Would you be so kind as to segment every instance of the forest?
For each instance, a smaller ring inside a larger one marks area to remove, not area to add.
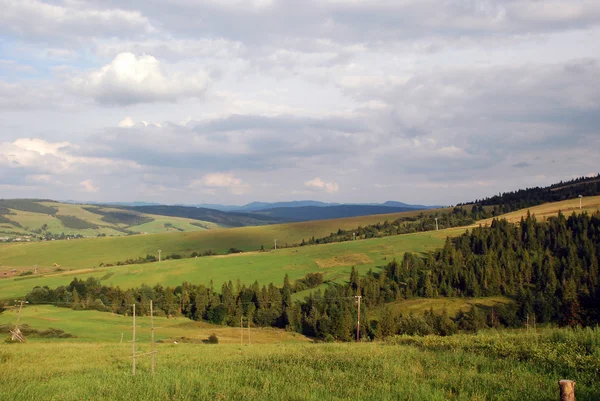
[[[402,260],[394,260],[376,271],[371,271],[361,277],[354,268],[346,284],[329,283],[324,292],[317,290],[303,300],[293,302],[292,293],[321,285],[322,279],[311,276],[292,284],[286,276],[281,288],[272,283],[261,286],[256,282],[249,286],[239,283],[225,282],[220,288],[186,283],[176,287],[148,286],[124,290],[117,287],[105,286],[97,279],[73,280],[69,285],[56,288],[36,287],[26,297],[31,304],[53,303],[76,309],[94,309],[123,314],[131,314],[131,305],[135,304],[137,313],[147,316],[151,299],[157,314],[169,316],[183,315],[192,319],[238,326],[243,319],[251,325],[281,327],[323,340],[349,341],[353,338],[357,312],[355,296],[361,295],[361,338],[381,338],[396,334],[435,334],[449,335],[459,331],[473,331],[486,327],[519,327],[530,321],[575,327],[597,325],[600,321],[600,306],[599,263],[600,257],[600,212],[591,215],[584,213],[567,217],[562,214],[540,223],[529,214],[518,225],[495,219],[489,227],[478,227],[456,238],[447,240],[443,248],[425,255],[405,254]],[[418,297],[475,297],[503,295],[514,299],[513,303],[491,310],[472,308],[469,312],[451,316],[429,312],[423,316],[395,315],[385,303]],[[369,319],[369,309],[382,306],[384,310],[378,321]]]
[[[590,177],[582,177],[564,182],[560,182],[547,187],[538,187],[516,190],[518,191],[507,192],[480,200],[474,202],[475,205],[489,206],[493,205],[503,213],[507,213],[515,210],[527,208],[549,202],[556,202],[570,199],[574,199],[580,196],[593,196],[600,195],[600,173],[596,176]]]

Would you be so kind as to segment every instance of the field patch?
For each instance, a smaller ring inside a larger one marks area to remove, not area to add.
[[[368,264],[374,262],[371,258],[363,253],[353,253],[355,254],[350,254],[338,256],[334,256],[329,258],[321,259],[316,259],[315,262],[320,269],[342,266],[350,266]]]

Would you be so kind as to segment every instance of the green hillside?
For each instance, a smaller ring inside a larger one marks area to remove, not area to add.
[[[394,258],[400,258],[406,251],[415,252],[423,252],[439,248],[447,237],[462,234],[464,228],[439,231],[348,242],[282,249],[266,252],[253,252],[229,255],[170,260],[145,264],[55,272],[51,270],[44,274],[0,279],[0,290],[1,298],[6,299],[23,296],[35,286],[47,286],[51,288],[68,284],[74,277],[83,278],[92,276],[102,280],[103,284],[131,288],[146,284],[151,285],[158,284],[176,286],[186,281],[198,284],[209,284],[211,279],[219,289],[223,282],[231,280],[235,282],[239,279],[244,283],[250,284],[256,280],[262,284],[281,283],[286,273],[293,281],[311,272],[322,272],[327,280],[347,280],[352,266],[356,266],[362,273],[386,264]],[[107,241],[104,239],[96,239],[89,244]],[[55,247],[56,242],[49,244]]]
[[[190,218],[170,217],[124,210],[116,208],[99,206],[62,203],[51,201],[20,199],[0,200],[0,241],[15,240],[26,242],[74,237],[120,236],[135,234],[199,231],[220,227],[219,224]]]
[[[50,328],[57,328],[74,336],[67,341],[76,342],[96,342],[119,343],[121,338],[121,333],[125,333],[126,339],[131,340],[132,321],[131,317],[104,312],[94,311],[77,311],[67,308],[61,308],[49,305],[24,306],[19,323],[38,330],[46,330]],[[220,343],[239,343],[240,337],[239,328],[216,325],[200,321],[193,321],[183,317],[172,318],[160,317],[154,317],[154,323],[156,330],[155,341],[162,341],[182,337],[199,342],[213,334],[217,335]],[[288,342],[305,342],[309,340],[300,334],[273,328],[263,328],[253,327],[250,331],[254,344]],[[137,333],[135,338],[142,343],[150,341],[150,318],[138,316],[136,320]],[[17,317],[17,307],[9,309],[0,315],[0,326],[14,324]],[[30,341],[45,341],[34,336],[29,338]]]
[[[247,251],[259,250],[262,245],[267,249],[271,249],[276,238],[279,245],[299,243],[304,239],[325,236],[339,229],[351,229],[361,226],[409,216],[419,216],[422,212],[416,211],[381,215],[367,216],[296,223],[223,229],[215,229],[200,231],[177,232],[119,237],[80,239],[74,241],[64,241],[0,244],[0,272],[3,267],[30,267],[36,264],[41,267],[49,267],[56,263],[66,268],[86,268],[97,266],[101,263],[111,263],[144,256],[148,254],[157,255],[157,250],[161,248],[163,256],[173,253],[187,255],[194,251],[201,252],[209,249],[219,253],[224,253],[231,247]],[[152,216],[156,220],[138,227],[160,224],[161,219],[177,219],[163,216]],[[423,211],[424,215],[449,212],[450,209]],[[190,225],[199,223],[190,220]],[[202,227],[193,226],[198,230],[202,230]]]

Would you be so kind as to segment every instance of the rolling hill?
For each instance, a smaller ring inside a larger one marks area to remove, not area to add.
[[[185,281],[201,284],[209,284],[211,279],[219,289],[222,283],[230,280],[234,282],[239,279],[242,283],[251,284],[256,280],[263,284],[271,282],[280,284],[287,273],[293,282],[311,272],[322,272],[326,280],[343,281],[348,279],[351,268],[355,265],[362,274],[386,264],[394,258],[401,258],[405,252],[425,252],[441,247],[447,236],[461,235],[465,228],[453,229],[372,239],[302,247],[280,249],[267,252],[250,252],[238,254],[181,259],[134,265],[109,267],[81,268],[70,271],[56,271],[52,268],[44,268],[40,262],[40,274],[17,277],[6,276],[0,279],[0,300],[24,295],[35,286],[48,286],[52,288],[62,285],[67,285],[74,277],[83,278],[91,276],[98,278],[106,285],[110,284],[124,288],[132,288],[144,284],[153,285],[157,284],[175,286]],[[0,272],[7,272],[7,268],[0,267]],[[93,240],[99,244],[103,239]],[[93,267],[83,263],[83,267]],[[114,238],[122,241],[127,238]],[[105,254],[100,256],[106,258]]]
[[[50,239],[63,239],[67,237],[75,237],[118,236],[142,233],[180,232],[205,230],[220,227],[217,223],[195,219],[163,216],[133,211],[126,211],[112,207],[63,203],[45,200],[17,199],[0,200],[0,238],[21,238],[25,240]]]

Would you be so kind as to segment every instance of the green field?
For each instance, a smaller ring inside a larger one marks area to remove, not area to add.
[[[158,344],[155,376],[150,375],[150,356],[138,357],[136,377],[131,376],[131,343],[81,343],[59,340],[21,344],[0,344],[0,398],[7,400],[227,400],[399,400],[426,401],[459,400],[544,401],[558,399],[558,381],[565,373],[577,381],[577,400],[582,401],[598,400],[600,387],[586,379],[580,381],[576,368],[563,370],[539,366],[513,358],[461,350],[430,349],[425,345],[393,345],[382,343],[244,345]],[[150,352],[149,343],[139,343],[138,352]],[[462,342],[469,342],[469,338],[462,338]]]
[[[10,214],[2,215],[7,219],[21,225],[18,227],[5,222],[0,225],[0,237],[6,235],[1,233],[15,232],[21,235],[40,235],[34,230],[40,230],[43,226],[46,231],[56,234],[75,235],[79,234],[85,237],[95,237],[100,234],[111,236],[122,236],[128,233],[124,230],[145,234],[174,232],[199,231],[220,227],[218,224],[186,218],[163,216],[134,212],[127,213],[140,216],[150,222],[134,225],[127,224],[116,221],[110,222],[103,220],[103,215],[94,211],[122,213],[127,211],[109,207],[53,202],[40,202],[9,200],[7,205],[15,208],[7,207]],[[65,217],[75,221],[75,225],[81,223],[82,227],[65,225]],[[40,206],[45,209],[37,210]]]
[[[126,341],[131,340],[132,330],[132,317],[109,313],[90,310],[82,311],[75,311],[69,308],[62,308],[46,305],[26,306],[22,309],[20,324],[26,324],[35,329],[44,330],[51,328],[60,329],[77,337],[67,341],[100,343],[101,342],[120,342],[122,332]],[[240,328],[214,325],[201,321],[193,321],[183,317],[170,318],[162,317],[154,317],[155,341],[164,341],[183,338],[199,342],[206,339],[212,334],[216,334],[219,339],[219,343],[240,343]],[[251,342],[255,344],[294,342],[305,342],[310,340],[301,334],[273,328],[263,328],[251,327],[250,332]],[[151,328],[150,318],[137,316],[136,321],[136,339],[144,346],[143,342],[149,342],[151,337]],[[13,326],[17,319],[17,307],[9,309],[0,315],[0,325],[8,324]],[[44,341],[60,341],[30,337],[29,341],[37,342]],[[247,328],[244,334],[247,342]]]
[[[112,263],[149,254],[157,255],[157,250],[162,248],[163,256],[173,253],[188,254],[194,251],[200,252],[209,249],[222,254],[232,247],[247,251],[259,250],[261,245],[268,249],[272,248],[274,239],[281,245],[298,243],[313,236],[318,237],[326,236],[340,228],[349,229],[408,216],[415,216],[422,212],[405,212],[386,215],[379,215],[274,225],[182,232],[114,237],[80,239],[72,241],[55,241],[49,242],[0,244],[0,267],[30,267],[36,264],[41,267],[57,263],[67,268],[86,268],[97,266],[101,263]]]
[[[474,306],[481,308],[488,308],[497,307],[513,302],[510,298],[499,296],[494,297],[463,298],[438,297],[440,298],[418,298],[392,302],[384,306],[391,308],[395,315],[401,314],[406,315],[412,313],[416,315],[420,315],[425,311],[433,310],[434,313],[438,315],[446,311],[450,317],[454,317],[460,311],[467,312]],[[369,316],[374,319],[378,318],[383,310],[383,306],[370,310]]]
[[[293,248],[279,249],[277,251],[244,253],[225,256],[214,256],[165,261],[145,264],[78,270],[32,276],[0,279],[0,300],[23,296],[35,286],[47,286],[51,288],[68,284],[74,277],[83,278],[91,276],[101,279],[109,272],[114,274],[102,282],[106,285],[117,285],[123,288],[131,288],[146,284],[151,285],[158,284],[176,286],[185,281],[197,284],[207,284],[212,280],[218,289],[223,282],[230,280],[235,283],[238,279],[243,283],[250,284],[257,280],[262,284],[274,283],[280,285],[287,273],[292,281],[302,277],[311,272],[322,272],[327,280],[347,280],[352,266],[356,267],[363,274],[371,268],[375,269],[386,264],[394,258],[400,258],[406,252],[426,252],[442,246],[447,235],[457,235],[465,231],[461,228],[372,239]]]

